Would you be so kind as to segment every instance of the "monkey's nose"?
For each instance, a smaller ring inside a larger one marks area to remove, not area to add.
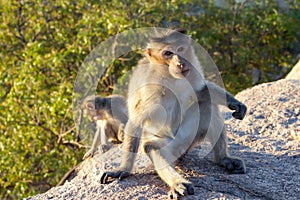
[[[183,63],[178,62],[177,65],[177,66],[179,69],[183,69],[185,66],[185,64]]]

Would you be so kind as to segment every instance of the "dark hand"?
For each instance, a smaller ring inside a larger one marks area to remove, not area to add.
[[[117,170],[119,171],[109,172],[103,172],[103,173],[100,179],[100,183],[103,184],[107,184],[111,182],[111,181],[108,180],[111,178],[118,178],[120,180],[129,176],[131,174],[128,172],[124,172],[126,171]]]
[[[239,102],[231,102],[228,106],[229,109],[234,110],[236,111],[232,113],[232,115],[234,118],[242,120],[244,118],[247,111],[247,108],[243,103]]]

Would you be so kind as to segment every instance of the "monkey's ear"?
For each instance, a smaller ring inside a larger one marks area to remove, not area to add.
[[[179,28],[174,31],[176,31],[183,34],[187,34],[187,30],[183,28]]]
[[[158,60],[153,56],[155,52],[152,52],[152,49],[150,48],[143,50],[146,57],[150,63],[160,63],[156,61]]]
[[[151,58],[151,49],[147,48],[149,49],[144,49],[143,51],[147,58]]]
[[[86,104],[86,108],[89,110],[94,110],[94,108],[95,108],[93,103],[89,102],[87,103]]]

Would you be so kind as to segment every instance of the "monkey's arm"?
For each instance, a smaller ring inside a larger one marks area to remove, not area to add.
[[[242,120],[246,114],[247,108],[243,103],[234,98],[234,96],[224,89],[217,85],[207,80],[205,85],[201,90],[196,92],[197,93],[198,101],[201,102],[211,101],[213,103],[217,105],[221,105],[226,106],[231,110],[235,110],[236,111],[231,114],[234,118]]]
[[[89,157],[91,156],[92,157],[95,153],[97,149],[97,148],[101,142],[101,139],[104,134],[105,136],[104,129],[105,131],[105,127],[102,127],[106,125],[103,122],[103,120],[99,120],[97,121],[96,122],[96,128],[97,128],[95,133],[92,145],[89,151],[83,156],[83,160],[84,160]]]
[[[123,145],[123,153],[121,166],[116,170],[109,172],[104,172],[101,177],[100,180],[101,184],[106,184],[110,182],[109,179],[112,178],[117,178],[120,180],[130,175],[130,172],[133,166],[134,160],[139,147],[139,143],[141,135],[142,129],[138,127],[132,123],[128,122],[126,125],[125,130]]]

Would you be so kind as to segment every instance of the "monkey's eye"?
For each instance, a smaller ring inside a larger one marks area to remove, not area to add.
[[[171,58],[173,56],[173,52],[165,50],[165,51],[162,52],[162,56],[166,58]]]
[[[184,51],[184,46],[183,48],[182,46],[178,48],[177,51],[177,52],[181,52]]]

